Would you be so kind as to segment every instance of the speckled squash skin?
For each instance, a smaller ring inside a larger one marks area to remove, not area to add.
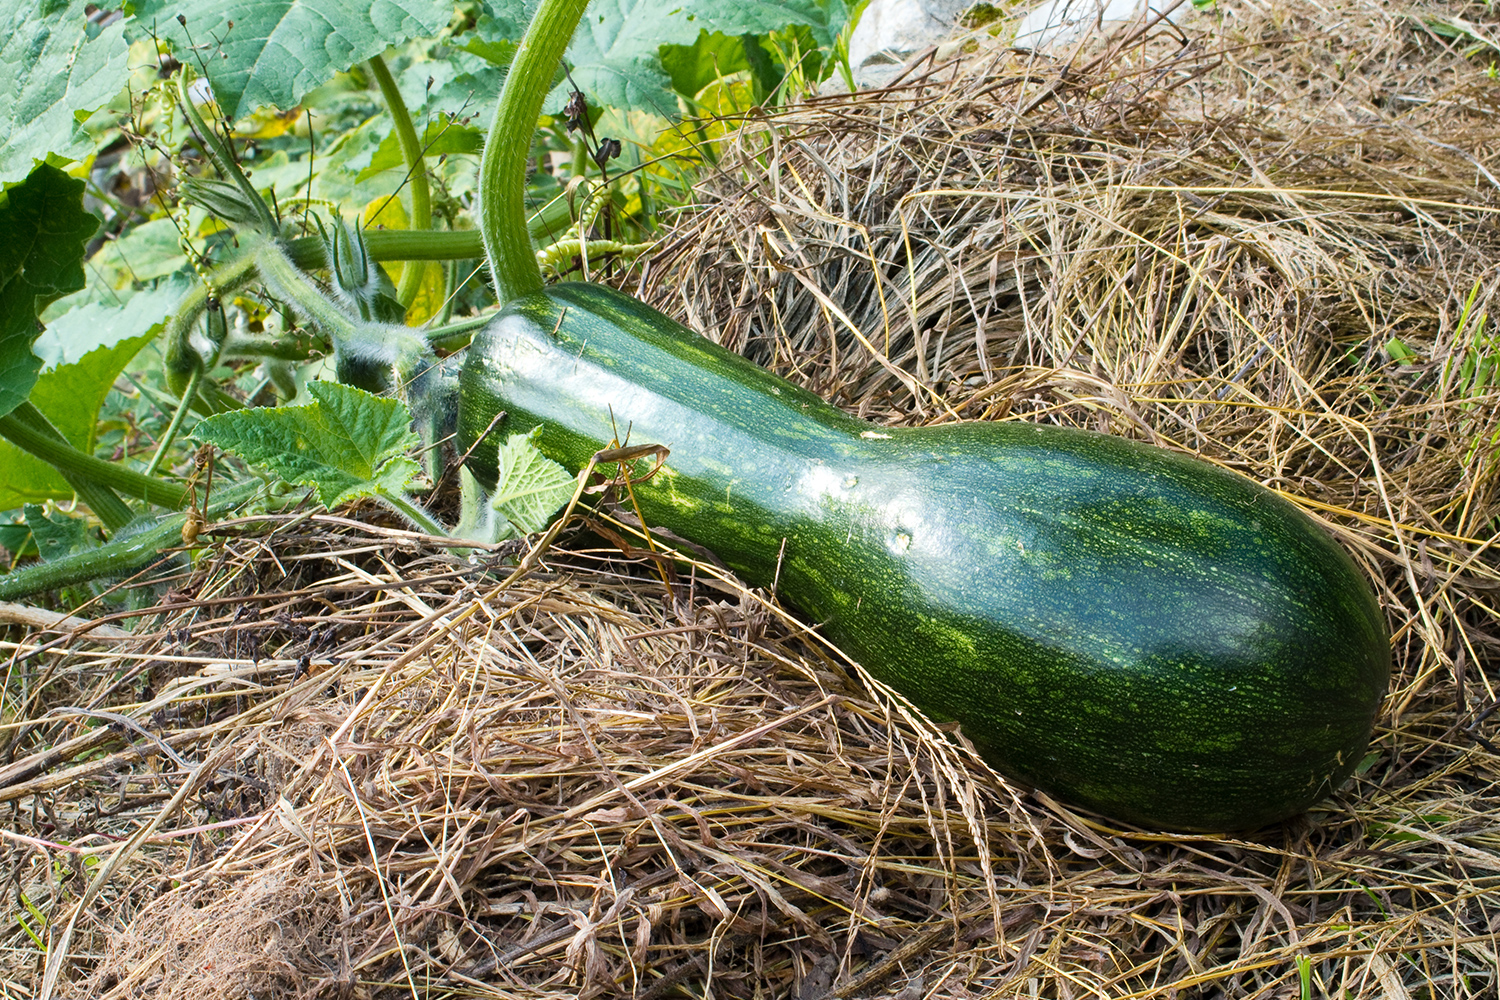
[[[1385,622],[1368,584],[1342,549],[1295,507],[1242,477],[1189,457],[1106,435],[1014,422],[885,429],[859,421],[610,288],[565,283],[514,302],[474,340],[460,379],[459,436],[465,450],[503,409],[505,434],[541,426],[540,449],[575,472],[616,436],[671,449],[664,470],[634,491],[647,521],[706,546],[751,584],[768,586],[779,567],[778,592],[870,671],[936,716],[954,719],[997,770],[1069,802],[1148,827],[1206,830],[1250,829],[1297,814],[1344,783],[1364,753],[1390,674]],[[470,465],[482,482],[494,483],[496,450],[487,443],[473,451]]]

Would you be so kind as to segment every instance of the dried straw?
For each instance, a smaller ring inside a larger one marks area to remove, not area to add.
[[[1204,455],[1280,490],[1328,524],[1375,579],[1395,634],[1396,678],[1369,757],[1348,789],[1304,817],[1245,838],[1126,829],[1008,785],[771,601],[697,557],[668,566],[670,587],[619,523],[571,533],[534,573],[503,589],[484,559],[463,560],[362,510],[357,519],[305,514],[215,525],[215,552],[132,620],[134,639],[104,643],[12,631],[0,795],[13,812],[3,841],[16,903],[4,995],[151,997],[949,996],[954,997],[1494,997],[1500,948],[1500,834],[1495,825],[1497,406],[1470,366],[1500,354],[1478,323],[1499,305],[1495,100],[1483,67],[1398,6],[1249,3],[1059,63],[978,40],[949,62],[935,55],[887,93],[816,100],[733,131],[696,211],[632,284],[671,313],[855,411],[894,424],[1013,418],[1093,427]]]

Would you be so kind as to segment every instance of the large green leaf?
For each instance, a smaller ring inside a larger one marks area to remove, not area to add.
[[[148,334],[154,335],[191,286],[188,281],[180,278],[159,282],[153,287],[136,292],[122,302],[110,302],[87,298],[87,290],[56,303],[58,307],[84,299],[73,307],[46,321],[46,329],[31,347],[43,363],[43,379],[47,370],[77,363],[100,347],[110,347],[122,341]],[[110,382],[118,375],[118,370],[105,378]]]
[[[237,0],[137,0],[132,34],[143,38],[152,28],[172,43],[185,61],[191,58],[192,46],[200,46],[220,108],[232,119],[239,119],[268,104],[284,109],[294,107],[304,95],[350,67],[407,40],[430,36],[448,24],[453,14],[453,0]]]
[[[7,0],[0,8],[0,98],[0,182],[11,182],[32,172],[34,160],[45,160],[49,153],[76,159],[92,150],[92,143],[80,125],[89,113],[101,107],[118,93],[126,83],[128,50],[123,37],[123,22],[117,17],[103,29],[90,22],[84,0]]]
[[[53,166],[42,164],[21,183],[6,189],[0,199],[0,296],[0,415],[9,413],[30,394],[42,362],[31,349],[41,330],[37,317],[38,309],[57,297],[84,287],[84,275],[82,266],[84,245],[97,229],[98,219],[82,209],[83,182],[71,178]]]
[[[92,454],[99,412],[114,381],[144,345],[161,329],[158,321],[142,333],[93,350],[77,360],[42,372],[30,396],[31,400],[76,449]],[[39,503],[47,499],[68,500],[75,493],[52,466],[0,438],[0,510],[8,510],[26,503]]]
[[[757,35],[795,25],[808,26],[819,43],[828,45],[848,18],[844,0],[597,0],[588,7],[567,54],[574,81],[595,103],[623,108],[643,108],[671,118],[678,114],[677,100],[671,91],[671,81],[658,55],[663,45],[694,45],[702,31],[730,36]],[[566,85],[549,98],[548,109],[560,107]]]
[[[399,400],[379,397],[359,389],[332,382],[312,382],[307,388],[315,401],[307,406],[246,409],[218,414],[199,423],[193,436],[239,455],[249,463],[266,467],[288,482],[316,487],[321,502],[328,508],[362,497],[401,495],[420,469],[405,453],[420,443],[411,430],[411,412]]]
[[[474,154],[480,152],[483,146],[483,133],[477,129],[443,119],[429,123],[420,142],[426,156],[434,159],[440,156],[458,154]],[[363,181],[383,171],[396,168],[405,169],[403,155],[394,131],[385,138],[372,156],[370,164],[357,177],[357,181]]]

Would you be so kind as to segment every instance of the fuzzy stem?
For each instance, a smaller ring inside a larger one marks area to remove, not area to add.
[[[430,231],[432,215],[429,186],[423,158],[424,152],[415,131],[410,115],[397,86],[382,58],[378,54],[368,61],[391,116],[411,185],[410,230],[415,231]],[[409,308],[417,296],[427,265],[408,261],[403,270],[397,289],[397,299],[404,308]]]
[[[355,327],[354,322],[319,289],[306,274],[293,263],[279,245],[268,241],[255,253],[261,277],[274,295],[305,315],[317,329],[337,342],[352,337]]]
[[[254,280],[256,273],[256,254],[247,252],[209,275],[209,281],[195,283],[184,295],[165,324],[165,353],[167,364],[169,386],[180,395],[191,369],[204,364],[204,359],[197,357],[190,340],[195,323],[208,308],[210,299],[229,294]]]
[[[284,338],[257,336],[237,336],[232,333],[226,341],[221,354],[221,359],[265,358],[297,362],[304,362],[312,359],[318,351],[314,338],[305,334]]]
[[[502,304],[544,288],[541,272],[531,245],[525,209],[526,173],[533,133],[554,74],[587,4],[587,0],[542,0],[521,42],[503,85],[481,159],[479,181],[480,226],[498,298]]]
[[[11,600],[37,593],[88,582],[103,576],[112,576],[135,570],[147,563],[164,549],[181,543],[183,526],[187,518],[185,512],[165,516],[157,525],[141,533],[111,542],[98,548],[0,575],[0,600]],[[210,519],[251,498],[264,484],[257,481],[242,484],[219,493],[207,514]]]
[[[177,509],[186,503],[185,492],[181,487],[161,479],[146,476],[118,464],[100,459],[74,448],[71,444],[51,437],[11,414],[0,417],[0,433],[19,447],[44,460],[66,474],[70,472],[158,506]]]
[[[447,325],[434,327],[425,332],[430,348],[450,353],[464,347],[471,342],[474,333],[493,320],[495,313],[485,312],[473,317],[468,317]]]
[[[160,466],[181,428],[183,422],[191,407],[192,402],[198,393],[204,376],[204,367],[200,365],[192,370],[178,406],[145,472],[146,476],[156,476]]]
[[[376,498],[426,533],[435,537],[448,537],[448,531],[420,505],[403,494],[377,489]]]

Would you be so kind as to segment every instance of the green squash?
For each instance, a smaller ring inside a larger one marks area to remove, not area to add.
[[[590,284],[563,284],[515,300],[474,339],[460,377],[459,437],[467,450],[503,410],[505,418],[468,461],[480,482],[493,484],[498,436],[539,426],[541,451],[575,471],[615,440],[670,448],[663,470],[634,490],[647,523],[707,547],[750,584],[770,586],[869,671],[936,717],[955,720],[995,769],[1060,799],[1144,826],[1206,830],[1248,829],[1295,815],[1339,787],[1362,760],[1390,674],[1385,621],[1368,584],[1343,550],[1297,508],[1247,479],[1187,456],[1105,435],[1014,421],[884,429],[856,419],[620,293]]]

